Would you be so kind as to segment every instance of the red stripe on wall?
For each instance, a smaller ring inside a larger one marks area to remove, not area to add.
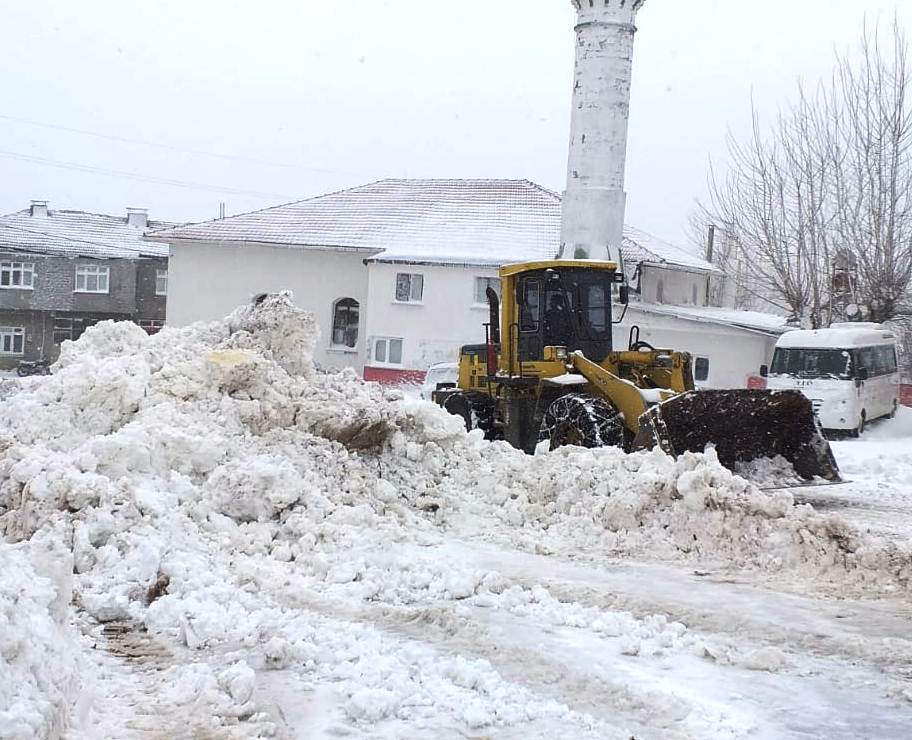
[[[900,386],[900,401],[902,405],[912,407],[912,384],[904,384]]]
[[[426,373],[425,371],[417,370],[407,370],[401,369],[372,367],[366,366],[364,369],[364,380],[378,382],[385,385],[399,385],[410,384],[419,385],[423,383]]]

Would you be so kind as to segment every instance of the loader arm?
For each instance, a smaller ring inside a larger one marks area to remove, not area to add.
[[[640,390],[635,384],[612,373],[600,365],[589,360],[580,352],[575,352],[570,355],[569,362],[575,370],[585,377],[592,387],[608,400],[621,412],[626,427],[634,436],[639,430],[639,418],[647,409],[647,404]]]

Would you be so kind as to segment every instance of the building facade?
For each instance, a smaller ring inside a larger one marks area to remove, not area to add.
[[[531,182],[522,180],[388,180],[252,213],[153,232],[146,238],[171,244],[168,322],[177,325],[221,318],[259,293],[291,289],[298,304],[314,313],[323,331],[314,358],[325,369],[352,367],[368,379],[391,384],[419,383],[431,364],[456,361],[461,345],[484,342],[489,315],[484,295],[487,286],[499,290],[498,269],[502,264],[555,258],[560,235],[561,197]],[[640,325],[643,339],[659,346],[689,351],[699,358],[698,383],[705,387],[744,387],[748,378],[766,360],[780,328],[757,315],[710,306],[711,286],[724,278],[719,269],[695,255],[629,226],[624,233],[622,257],[633,300],[623,322],[615,329],[615,344],[626,348],[631,324]]]
[[[167,225],[161,222],[149,222],[143,209],[131,209],[124,218],[67,210],[52,211],[42,201],[34,201],[29,209],[0,217],[0,369],[12,369],[22,360],[56,359],[63,341],[77,339],[87,327],[105,319],[134,321],[150,332],[157,331],[165,322],[168,269],[167,246],[143,242],[144,230]]]

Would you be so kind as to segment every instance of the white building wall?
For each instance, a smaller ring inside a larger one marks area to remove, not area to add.
[[[707,306],[707,273],[689,272],[679,268],[670,269],[643,263],[640,268],[639,284],[640,288],[640,298],[644,303],[686,306]]]
[[[775,343],[776,337],[718,324],[688,320],[648,313],[631,304],[623,324],[614,326],[614,342],[616,349],[627,349],[630,327],[635,324],[640,327],[640,339],[656,347],[690,352],[694,357],[704,357],[709,359],[709,378],[704,382],[697,382],[698,387],[713,388],[746,388],[748,375],[757,375],[761,364],[769,363]]]
[[[297,305],[314,313],[321,328],[321,335],[315,354],[316,363],[325,368],[352,367],[360,373],[363,369],[365,308],[367,296],[367,269],[363,263],[365,253],[321,251],[263,245],[231,245],[195,243],[171,244],[167,306],[168,325],[182,326],[198,321],[219,320],[259,293],[292,290]],[[354,350],[331,348],[332,309],[336,300],[350,296],[360,303],[361,313],[358,342]]]
[[[391,370],[424,371],[429,365],[439,362],[457,362],[460,345],[485,342],[484,324],[488,321],[488,309],[486,304],[474,304],[476,277],[498,278],[498,268],[453,266],[369,263],[368,271],[367,328],[368,342],[377,337],[401,338],[403,342],[402,363],[396,368],[376,363],[372,358],[365,361],[365,366]],[[398,273],[422,274],[423,278],[423,299],[417,303],[401,303],[396,301],[396,277]]]

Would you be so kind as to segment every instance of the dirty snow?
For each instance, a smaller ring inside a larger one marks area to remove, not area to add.
[[[851,506],[809,506],[805,492],[764,491],[720,466],[711,452],[673,460],[662,454],[567,448],[531,457],[482,437],[434,406],[358,380],[352,372],[321,374],[312,367],[315,321],[282,293],[218,322],[147,335],[133,324],[102,322],[65,347],[52,376],[15,384],[0,409],[0,563],[11,575],[0,587],[0,737],[464,737],[808,737],[897,737],[912,721],[911,642],[908,638],[912,459],[887,457],[876,447],[836,447],[843,470],[874,492],[884,479],[898,502],[892,530],[853,517]]]

